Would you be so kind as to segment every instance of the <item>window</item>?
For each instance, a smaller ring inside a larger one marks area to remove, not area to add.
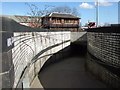
[[[65,23],[71,23],[71,20],[67,19],[65,19]]]
[[[67,19],[65,19],[65,23],[75,23],[75,20]]]
[[[59,18],[53,18],[53,23],[61,23],[61,19]]]

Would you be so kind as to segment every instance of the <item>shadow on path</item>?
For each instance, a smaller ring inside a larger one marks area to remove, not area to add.
[[[62,50],[51,57],[45,64],[39,73],[39,79],[41,83],[44,88],[105,88],[106,86],[98,80],[88,72],[87,71],[85,68],[86,54],[86,47],[81,46],[77,46],[79,47],[81,47],[82,48],[77,48],[78,47],[76,46],[72,45],[72,47],[70,46],[66,48],[63,50]]]

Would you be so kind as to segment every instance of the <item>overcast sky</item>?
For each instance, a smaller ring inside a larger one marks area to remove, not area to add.
[[[94,2],[90,2],[89,1],[89,0],[80,0],[85,2],[76,2],[75,0],[74,0],[75,2],[71,1],[73,2],[49,2],[50,0],[45,2],[43,2],[45,0],[41,0],[43,1],[41,2],[27,2],[31,4],[35,4],[40,8],[44,8],[44,5],[60,6],[63,6],[76,7],[79,13],[80,13],[79,17],[81,18],[82,25],[83,25],[89,21],[87,20],[91,21],[95,21],[96,19],[96,11],[95,7],[96,3]],[[117,24],[118,22],[118,2],[107,2],[110,0],[99,0],[99,24],[101,25],[105,23]],[[2,2],[2,12],[1,10],[0,14],[7,15],[27,15],[27,12],[29,12],[29,9],[27,5],[25,5],[25,2]],[[30,0],[28,0],[30,1],[32,1]],[[88,2],[87,2],[85,1],[88,1]],[[33,1],[35,0],[32,0]],[[55,0],[52,0],[53,1]],[[94,0],[91,0],[92,1]]]

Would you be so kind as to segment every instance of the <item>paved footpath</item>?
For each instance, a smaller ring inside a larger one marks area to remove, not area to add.
[[[60,61],[56,63],[50,65],[45,68],[39,73],[40,81],[43,87],[46,88],[106,88],[106,87],[103,83],[98,80],[92,75],[87,71],[85,69],[85,62],[86,58],[84,56],[80,56],[78,57],[74,56],[72,57],[68,57],[70,58],[63,59]]]

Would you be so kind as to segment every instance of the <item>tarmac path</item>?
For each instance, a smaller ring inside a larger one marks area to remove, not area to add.
[[[70,56],[72,57],[62,59],[62,60],[56,63],[50,65],[42,70],[39,74],[40,81],[43,87],[46,88],[104,88],[106,87],[103,83],[98,80],[85,69],[85,60],[86,60],[85,56],[78,56],[80,57],[74,56]]]

